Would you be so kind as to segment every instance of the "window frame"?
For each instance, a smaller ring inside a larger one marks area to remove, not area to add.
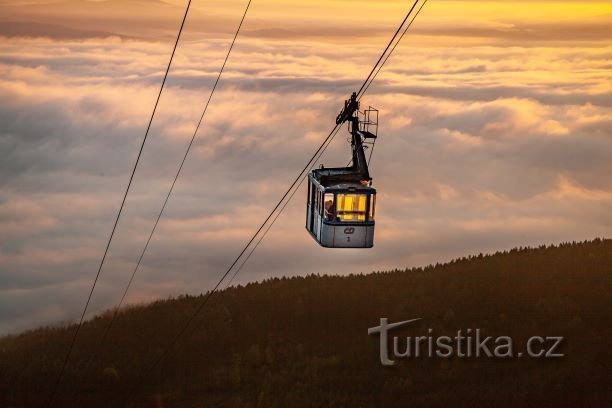
[[[350,223],[362,223],[369,222],[370,210],[370,200],[371,192],[335,192],[335,221],[343,224]],[[346,196],[351,196],[354,201],[353,208],[357,207],[357,209],[349,210],[341,209],[340,205],[341,203],[344,208]],[[362,211],[359,210],[360,197],[365,197],[365,209]],[[353,218],[344,220],[342,214],[351,214]],[[343,196],[341,201],[339,196]],[[364,219],[359,219],[360,215]]]
[[[322,200],[323,206],[322,215],[325,220],[329,222],[331,222],[335,221],[337,216],[335,215],[337,214],[336,209],[336,201],[337,203],[336,193],[332,192],[323,192],[322,195]],[[331,196],[332,206],[332,210],[330,216],[330,218],[327,217],[325,213],[326,211],[325,204],[328,200],[329,196]]]

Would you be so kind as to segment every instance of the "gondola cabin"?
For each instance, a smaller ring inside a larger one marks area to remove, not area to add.
[[[376,189],[372,187],[363,145],[368,140],[375,140],[376,134],[370,131],[377,123],[370,119],[370,114],[377,111],[371,108],[364,114],[364,120],[360,121],[358,108],[359,104],[354,93],[351,98],[345,102],[345,107],[336,120],[338,126],[348,120],[352,137],[351,141],[352,151],[352,165],[348,167],[334,168],[321,167],[310,172],[308,176],[308,189],[306,219],[306,228],[314,239],[323,247],[336,248],[371,248],[374,243]]]
[[[307,229],[321,246],[340,248],[369,248],[373,246],[374,238],[374,223],[376,190],[372,187],[358,183],[331,183],[324,185],[318,180],[319,172],[326,169],[319,169],[309,173],[307,216]]]

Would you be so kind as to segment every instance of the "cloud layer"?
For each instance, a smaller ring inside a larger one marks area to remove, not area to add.
[[[298,193],[236,281],[244,282],[280,275],[365,272],[441,261],[474,252],[610,235],[612,195],[612,99],[610,70],[612,59],[609,37],[573,39],[499,35],[488,38],[481,32],[463,36],[452,30],[469,30],[459,24],[437,32],[424,11],[421,29],[405,40],[363,100],[381,110],[380,138],[371,165],[378,196],[376,247],[366,251],[320,249],[304,231],[304,191]],[[0,333],[14,332],[37,325],[76,319],[91,283],[140,143],[171,47],[160,28],[158,41],[143,40],[136,27],[122,37],[85,33],[68,37],[13,34],[0,41]],[[137,302],[184,292],[199,293],[209,289],[269,211],[332,126],[344,98],[364,79],[385,40],[382,35],[338,48],[338,37],[313,36],[303,31],[308,19],[297,18],[289,37],[285,31],[292,21],[269,13],[263,4],[247,23],[172,198],[127,301]],[[193,130],[230,40],[226,34],[237,23],[220,11],[218,35],[201,40],[189,35],[180,47],[113,246],[93,301],[92,314],[115,304],[131,272]],[[342,133],[322,160],[328,165],[344,165],[350,150]],[[34,18],[36,9],[14,7],[12,17]],[[389,33],[387,13],[381,24],[366,27],[369,33]],[[333,13],[320,18],[320,25],[332,28]],[[50,23],[71,25],[68,17],[61,15]],[[479,20],[482,27],[491,27],[492,18]],[[237,2],[229,2],[227,10],[243,7]],[[171,5],[157,4],[171,12],[179,9]],[[445,21],[434,9],[432,20]]]

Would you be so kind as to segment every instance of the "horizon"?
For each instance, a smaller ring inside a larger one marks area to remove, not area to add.
[[[285,280],[319,278],[344,278],[348,279],[356,276],[365,277],[372,275],[384,275],[398,273],[423,272],[424,270],[450,266],[466,261],[493,258],[500,255],[508,255],[534,251],[549,250],[553,249],[558,250],[568,247],[577,247],[585,245],[604,244],[612,238],[597,238],[580,241],[567,241],[554,244],[511,248],[498,250],[494,252],[469,254],[445,261],[403,268],[394,268],[386,270],[376,270],[365,272],[358,272],[349,274],[319,273],[312,273],[303,275],[281,276],[270,276],[254,281],[250,281],[235,285],[233,284],[219,289],[216,293],[221,294],[227,291],[247,289],[252,285],[264,285],[270,282]],[[153,299],[146,300],[136,303],[130,303],[122,305],[121,312],[128,312],[140,309],[144,309],[159,302],[171,302],[175,300],[204,298],[208,294],[209,290],[199,293],[181,293]],[[16,336],[27,335],[33,331],[53,329],[68,329],[79,324],[75,321],[64,321],[51,325],[42,325],[19,332],[0,335],[0,339]],[[91,323],[98,319],[115,319],[113,307],[99,311],[82,322]]]

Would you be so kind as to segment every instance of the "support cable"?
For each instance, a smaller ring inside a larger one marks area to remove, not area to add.
[[[185,334],[189,327],[211,298],[217,291],[221,284],[226,278],[261,232],[302,177],[303,173],[307,171],[314,159],[324,146],[324,144],[322,144],[300,172],[291,185],[278,202],[241,251],[216,284],[211,291],[207,292],[202,301],[175,338],[172,341],[165,349],[160,356],[147,370],[151,370],[164,360],[181,338]],[[325,143],[330,139],[340,125],[336,125],[326,138]]]
[[[141,371],[141,380],[143,372],[152,370],[166,358],[189,328],[195,319],[203,309],[213,295],[217,292],[219,287],[246,252],[290,194],[302,178],[304,174],[311,166],[314,160],[318,157],[320,152],[330,143],[332,138],[337,134],[337,130],[340,125],[336,124],[295,179],[272,210],[241,251],[221,277],[217,283],[204,297],[201,302],[189,318],[186,323],[176,336],[147,370]],[[389,42],[368,76],[357,93],[358,97],[363,94],[363,90],[367,87],[376,70],[395,40],[417,4],[419,0],[415,0],[413,5]]]
[[[376,72],[373,76],[368,84],[363,91],[361,95],[365,94],[373,82],[376,78],[383,67],[398,45],[404,37],[409,28],[413,25],[412,24],[421,11],[424,6],[428,0],[423,0],[419,8],[414,16],[406,27],[397,41],[378,68]]]
[[[172,63],[188,14],[192,0],[189,0],[186,7],[170,58],[151,114],[144,137],[141,143],[137,157],[134,165],[124,194],[109,237],[101,260],[78,324],[73,336],[67,353],[62,364],[62,366],[54,385],[47,404],[49,406],[52,404],[68,364],[86,314],[108,253],[112,241],[120,218],[126,202],[139,162],[153,122]]]
[[[100,346],[104,343],[113,324],[116,320],[121,307],[133,282],[135,276],[139,268],[165,209],[179,177],[198,132],[202,124],[210,103],[218,85],[243,24],[250,7],[252,0],[249,0],[233,38],[224,60],[205,105],[194,132],[185,152],[176,174],[152,228],[145,245],[140,255],[136,265],[126,286],[120,301],[116,307],[113,315],[102,336]]]
[[[272,221],[260,237],[257,242],[252,248],[249,253],[244,259],[241,263],[223,289],[227,289],[231,284],[255,251],[286,207],[292,199],[303,183],[308,177],[308,173],[302,177],[300,182],[280,209]],[[318,156],[315,161],[315,163],[320,159],[327,149],[333,140],[340,129],[339,126],[335,131],[335,133]],[[314,163],[310,168],[311,171],[314,167]]]
[[[404,25],[410,16],[412,12],[416,6],[419,0],[416,0],[406,15],[404,19],[400,25],[387,45],[385,49],[381,55],[357,93],[358,99],[362,94],[362,92],[366,86],[366,85],[370,80],[372,76],[384,57],[391,46]]]
[[[290,196],[272,222],[266,229],[255,245],[234,273],[226,285],[225,288],[229,287],[239,273],[268,233],[272,226],[276,221],[284,209],[295,194],[307,176],[305,176],[300,183]],[[395,50],[397,46],[404,36],[420,12],[427,1],[428,0],[424,0],[417,12],[406,27],[399,38],[372,77],[369,82],[363,90],[360,97],[364,95],[384,65],[388,60],[390,56]],[[336,131],[317,159],[318,161],[338,132]],[[375,144],[375,141],[370,150],[370,154],[368,160],[368,166],[369,166],[372,156]]]

